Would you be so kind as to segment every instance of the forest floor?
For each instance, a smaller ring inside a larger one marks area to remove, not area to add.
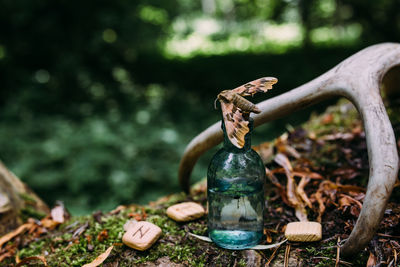
[[[299,217],[306,216],[311,221],[320,221],[322,225],[322,241],[307,243],[288,242],[269,250],[249,250],[235,251],[218,248],[215,244],[202,241],[188,234],[207,236],[207,216],[188,223],[178,223],[167,217],[165,212],[170,205],[184,201],[195,201],[206,207],[206,185],[205,180],[193,186],[189,195],[179,193],[162,198],[145,206],[134,205],[120,206],[108,213],[97,212],[86,216],[69,216],[66,208],[59,206],[52,210],[52,215],[42,218],[31,218],[10,238],[0,238],[0,266],[81,266],[92,261],[112,246],[102,266],[285,266],[361,266],[400,266],[400,184],[398,180],[377,233],[367,247],[357,255],[349,259],[340,257],[338,245],[348,237],[356,221],[363,203],[368,177],[368,158],[364,133],[361,122],[355,109],[347,101],[340,101],[338,105],[328,108],[324,114],[313,117],[301,127],[293,129],[273,141],[262,144],[254,148],[261,155],[267,170],[266,204],[264,232],[265,237],[261,244],[273,244],[284,240],[284,230],[287,223],[297,221]],[[147,251],[142,252],[129,248],[122,243],[123,227],[128,220],[146,220],[159,226],[163,232],[159,240]],[[394,110],[389,111],[400,149],[400,125],[399,112]]]

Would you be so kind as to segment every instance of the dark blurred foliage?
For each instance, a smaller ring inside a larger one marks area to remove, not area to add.
[[[176,177],[179,160],[185,146],[195,134],[219,119],[219,111],[213,110],[213,100],[218,92],[265,75],[278,77],[280,82],[268,97],[279,94],[297,86],[321,74],[361,48],[374,43],[400,40],[400,0],[371,1],[309,0],[227,0],[83,1],[48,0],[30,1],[2,0],[0,11],[0,158],[50,204],[57,199],[63,200],[75,213],[97,208],[109,209],[120,203],[145,202],[164,194],[179,190]],[[278,23],[298,23],[305,33],[300,45],[288,48],[280,53],[271,53],[267,46],[262,52],[254,53],[247,51],[233,52],[217,55],[210,53],[187,58],[166,56],[164,50],[167,40],[177,35],[189,35],[194,31],[190,27],[178,34],[171,26],[176,19],[196,18],[204,15],[223,21],[225,26],[218,32],[210,36],[212,40],[227,40],[237,29],[228,25],[240,25],[245,28],[254,20]],[[362,28],[358,40],[350,42],[328,42],[319,45],[311,39],[312,30],[351,25]],[[255,140],[265,140],[282,131],[287,124],[297,124],[308,117],[306,112],[263,127],[256,132]],[[197,179],[204,176],[208,160],[207,156],[202,159],[194,175]],[[262,95],[254,101],[266,98]]]

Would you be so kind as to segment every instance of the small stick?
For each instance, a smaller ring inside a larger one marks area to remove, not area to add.
[[[340,260],[339,263],[340,263],[347,266],[352,266],[352,263],[346,261]],[[322,256],[319,256],[311,258],[314,259],[326,259],[333,260],[333,259],[328,257]]]
[[[336,258],[335,267],[339,267],[340,257],[340,236],[338,237],[337,246],[337,251]]]
[[[379,236],[385,237],[396,238],[400,238],[400,236],[395,236],[387,234],[379,233],[376,234]]]
[[[272,254],[266,263],[266,266],[269,267],[269,266],[271,262],[274,258],[276,254],[280,247],[279,245],[278,247],[276,247]]]
[[[288,267],[289,259],[290,252],[291,246],[289,243],[286,246],[285,252],[284,267]]]

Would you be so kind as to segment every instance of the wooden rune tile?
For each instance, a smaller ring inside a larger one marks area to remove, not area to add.
[[[290,241],[305,242],[311,242],[321,240],[322,236],[322,227],[320,223],[316,222],[291,222],[293,223],[289,223],[286,227],[285,233],[285,237]]]
[[[162,232],[161,228],[149,222],[143,221],[139,221],[129,228],[127,232],[123,235],[122,240],[124,244],[130,247],[138,250],[143,251],[151,247],[157,240],[160,236]]]
[[[166,212],[169,217],[176,221],[180,222],[184,222],[193,220],[197,219],[201,217],[205,214],[205,210],[204,209],[201,205],[194,202],[184,202],[169,207]]]

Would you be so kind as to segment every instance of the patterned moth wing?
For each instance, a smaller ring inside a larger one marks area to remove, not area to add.
[[[236,88],[231,90],[231,91],[240,95],[241,96],[252,96],[257,93],[260,92],[266,92],[271,89],[274,84],[278,82],[277,78],[271,77],[264,77],[247,83]]]
[[[223,115],[225,128],[228,137],[232,144],[239,148],[243,148],[245,141],[244,136],[249,132],[248,123],[250,122],[243,117],[243,113],[233,102],[229,102],[221,101],[221,107]]]
[[[265,92],[272,88],[272,85],[276,83],[278,79],[271,77],[264,77],[245,84],[234,89],[230,90],[224,90],[219,94],[217,99],[220,100],[224,121],[225,128],[229,139],[233,145],[239,148],[243,148],[245,141],[245,135],[249,132],[248,123],[248,119],[250,112],[257,113],[261,112],[256,105],[244,98],[243,96],[252,96],[258,92]]]

